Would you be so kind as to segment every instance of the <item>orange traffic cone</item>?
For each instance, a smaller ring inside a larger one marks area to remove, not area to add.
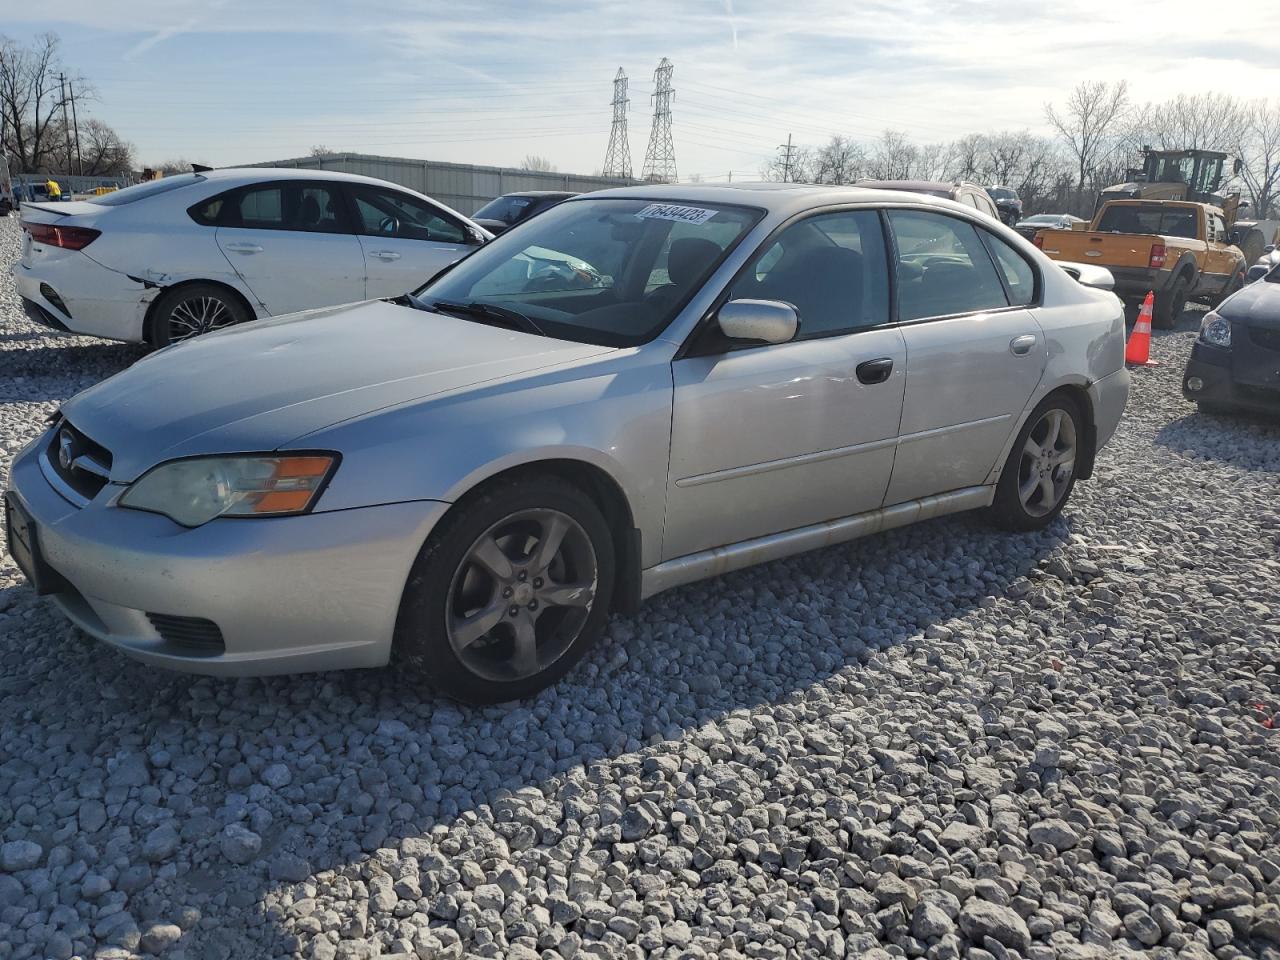
[[[1154,300],[1154,293],[1149,291],[1144,301],[1131,334],[1126,344],[1125,363],[1144,366],[1158,366],[1159,363],[1150,359],[1151,324]]]

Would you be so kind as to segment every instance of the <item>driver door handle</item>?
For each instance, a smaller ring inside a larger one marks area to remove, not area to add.
[[[259,245],[251,242],[232,242],[224,245],[224,249],[239,253],[250,254],[261,252],[263,248]]]
[[[893,358],[879,358],[859,363],[856,368],[856,374],[859,381],[864,384],[871,385],[882,383],[889,379],[893,368]]]
[[[1010,341],[1009,348],[1012,354],[1016,356],[1025,356],[1029,354],[1036,343],[1036,335],[1026,334],[1014,338]]]
[[[373,251],[371,255],[386,261],[392,261],[400,259],[401,255],[397,252],[388,250],[381,250],[379,251]]]

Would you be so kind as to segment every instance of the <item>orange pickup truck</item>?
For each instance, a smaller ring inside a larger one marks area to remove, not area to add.
[[[1155,292],[1153,327],[1173,328],[1188,299],[1200,300],[1213,306],[1242,286],[1247,265],[1241,250],[1229,243],[1223,210],[1208,204],[1188,201],[1116,200],[1102,204],[1088,230],[1041,230],[1033,240],[1051,259],[1089,263],[1109,268],[1115,280],[1115,293],[1126,301],[1140,301],[1150,291]]]

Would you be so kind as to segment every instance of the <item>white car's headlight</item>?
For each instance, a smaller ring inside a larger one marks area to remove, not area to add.
[[[339,459],[336,454],[309,453],[298,455],[244,455],[199,457],[168,462],[155,467],[129,486],[118,502],[122,507],[162,514],[185,526],[196,527],[218,517],[280,516],[303,513],[309,510],[329,479]]]
[[[1230,322],[1212,310],[1203,317],[1200,329],[1200,339],[1206,343],[1220,347],[1229,348],[1231,344],[1231,327]]]

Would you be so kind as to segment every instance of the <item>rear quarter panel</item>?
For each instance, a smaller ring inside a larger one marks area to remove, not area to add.
[[[1034,407],[1051,392],[1068,386],[1088,398],[1093,407],[1099,394],[1096,385],[1104,380],[1112,384],[1127,379],[1124,364],[1125,332],[1124,305],[1113,293],[1083,286],[1050,262],[1043,266],[1044,294],[1041,305],[1032,309],[1045,335],[1046,349],[1045,372],[1036,390],[1030,398],[991,475],[990,482],[996,481],[1013,442]],[[1109,437],[1122,410],[1127,387],[1105,391],[1111,407],[1107,410],[1092,409],[1091,413],[1098,426],[1100,443]]]

